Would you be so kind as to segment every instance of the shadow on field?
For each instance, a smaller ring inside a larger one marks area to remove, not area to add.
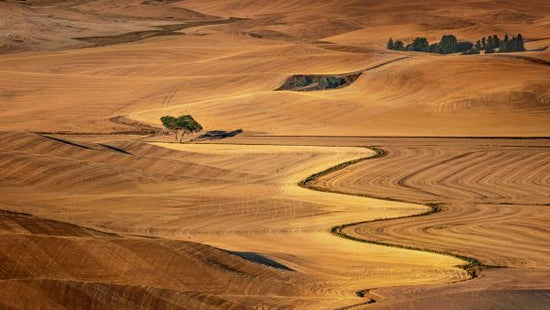
[[[220,130],[208,131],[194,139],[192,140],[194,141],[215,140],[219,140],[236,136],[242,133],[244,131],[241,129],[235,129],[237,130],[229,131],[224,131]]]
[[[238,256],[246,260],[263,265],[274,268],[287,271],[296,271],[284,265],[272,260],[265,257],[259,254],[252,252],[243,252],[233,251],[223,250],[229,253]]]

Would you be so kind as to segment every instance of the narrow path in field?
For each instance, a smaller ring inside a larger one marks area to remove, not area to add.
[[[326,276],[328,268],[334,273],[326,281],[338,286],[345,285],[345,290],[368,301],[377,297],[361,293],[375,287],[377,275],[369,275],[354,267],[362,264],[381,273],[399,273],[407,260],[419,255],[428,255],[418,260],[424,264],[407,272],[416,272],[414,284],[403,278],[385,281],[383,286],[416,285],[431,283],[453,283],[472,278],[471,268],[480,264],[476,259],[440,251],[382,243],[364,238],[356,238],[341,232],[340,228],[357,219],[372,221],[426,215],[438,210],[432,206],[414,204],[386,199],[381,200],[366,196],[345,194],[334,190],[322,190],[309,184],[318,178],[369,159],[382,157],[386,154],[381,149],[365,147],[328,147],[293,145],[253,145],[220,143],[212,144],[191,143],[187,144],[154,143],[152,144],[182,151],[220,157],[251,154],[248,165],[240,163],[239,168],[227,159],[222,161],[226,169],[246,172],[251,164],[260,160],[262,156],[269,156],[271,162],[282,161],[267,178],[251,183],[267,185],[270,191],[277,192],[276,197],[283,197],[295,202],[305,202],[324,207],[329,213],[320,217],[313,214],[306,216],[276,219],[276,223],[271,219],[265,224],[270,208],[277,207],[268,205],[254,211],[254,217],[247,216],[236,220],[231,226],[219,226],[214,237],[207,232],[193,236],[191,240],[198,238],[207,244],[240,251],[254,250],[299,271]],[[436,278],[423,268],[447,270],[454,269],[457,275]],[[240,195],[251,195],[235,185],[231,192]],[[315,261],[329,258],[327,263],[303,264],[303,261]],[[295,153],[292,166],[283,159]],[[327,230],[330,226],[332,234],[342,238],[327,238]],[[336,260],[330,256],[337,252],[345,253]],[[235,232],[235,225],[244,232]],[[267,174],[263,167],[258,173]],[[378,256],[387,249],[390,253]],[[467,271],[456,271],[458,266]],[[299,159],[307,153],[306,160]],[[240,234],[247,235],[244,240]],[[323,259],[319,253],[325,253]],[[287,261],[288,257],[297,257]],[[439,260],[447,262],[442,265]]]
[[[426,216],[442,211],[437,204],[426,204],[431,210],[424,212],[406,216],[394,217],[349,223],[336,226],[331,228],[331,233],[340,237],[356,241],[391,247],[395,247],[409,250],[424,251],[438,254],[451,256],[463,260],[466,264],[460,266],[468,272],[472,278],[477,277],[478,269],[483,266],[481,262],[475,258],[427,248],[422,248],[413,246],[401,245],[350,235],[344,232],[343,229],[374,222],[382,222],[388,220]],[[312,185],[317,179],[348,167],[363,161],[383,157],[387,154],[383,149],[374,147],[367,147],[375,152],[373,156],[364,157],[344,162],[312,175],[300,182],[299,186],[316,191],[337,193],[344,195],[351,195],[348,193],[333,190],[329,190],[325,188]],[[356,195],[373,198],[375,197],[364,195]]]
[[[512,147],[504,145],[445,145],[387,146],[388,155],[378,163],[362,162],[352,169],[342,170],[328,176],[322,176],[311,182],[313,187],[330,191],[345,188],[346,193],[374,197],[391,197],[399,200],[438,206],[441,211],[421,221],[411,218],[394,219],[389,222],[364,222],[339,228],[355,238],[374,240],[378,242],[426,248],[468,256],[475,255],[484,265],[503,266],[511,268],[546,268],[548,261],[548,241],[547,207],[550,202],[548,197],[550,181],[548,174],[550,170],[550,154],[544,146],[526,146]]]

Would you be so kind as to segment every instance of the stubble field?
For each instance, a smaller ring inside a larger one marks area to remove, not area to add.
[[[543,309],[550,304],[549,270],[550,124],[550,53],[543,48],[550,44],[550,6],[544,1],[426,1],[411,3],[400,1],[182,1],[63,1],[0,2],[0,181],[0,309],[288,309]],[[384,48],[388,37],[409,41],[420,35],[434,41],[449,32],[472,42],[487,34],[521,33],[526,39],[527,52],[470,56],[391,51]],[[180,145],[161,130],[161,115],[192,114],[211,134]],[[277,89],[299,75],[316,77],[353,76],[344,87],[329,90]]]

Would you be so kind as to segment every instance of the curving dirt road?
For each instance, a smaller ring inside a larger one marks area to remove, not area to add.
[[[186,301],[204,305],[197,308],[239,308],[260,305],[268,307],[335,308],[369,301],[373,296],[358,297],[355,293],[369,288],[402,285],[449,283],[469,278],[468,274],[455,266],[462,264],[460,260],[435,254],[364,244],[336,237],[330,233],[330,227],[351,221],[403,216],[424,212],[426,207],[415,204],[383,201],[362,197],[318,192],[299,187],[298,183],[309,175],[343,162],[372,155],[366,148],[277,145],[248,145],[147,143],[110,140],[98,142],[87,141],[80,137],[52,137],[26,133],[3,132],[0,136],[1,209],[37,215],[32,217],[10,213],[1,217],[0,234],[0,253],[4,253],[0,270],[1,298],[5,306],[37,307],[55,309],[60,302],[70,308],[95,302],[99,308],[122,304],[127,298],[147,308],[149,302],[178,309]],[[36,296],[37,304],[21,303],[19,296]]]
[[[410,246],[474,257],[486,265],[501,267],[497,270],[480,272],[487,278],[455,287],[440,288],[437,294],[432,290],[433,298],[437,299],[454,289],[451,295],[476,290],[476,294],[484,300],[478,307],[485,307],[506,291],[513,295],[518,293],[523,303],[548,301],[550,293],[544,279],[550,274],[548,267],[550,254],[550,229],[548,225],[550,198],[550,153],[544,142],[537,145],[472,145],[457,140],[457,144],[405,145],[392,145],[384,146],[388,156],[372,161],[365,161],[311,181],[312,186],[329,190],[422,203],[439,203],[442,211],[425,216],[361,223],[344,227],[341,232],[355,238],[405,246]],[[479,283],[500,283],[499,293],[483,294],[489,288],[479,289]],[[418,292],[400,290],[401,297],[391,295],[394,302],[420,295]],[[421,307],[426,309],[434,307],[424,303],[409,303],[410,308]],[[528,289],[535,290],[528,294]]]

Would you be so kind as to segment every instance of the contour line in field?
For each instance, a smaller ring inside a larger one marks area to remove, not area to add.
[[[456,266],[467,271],[471,280],[477,276],[475,268],[483,266],[480,261],[474,258],[451,253],[411,246],[405,246],[354,237],[346,234],[341,231],[345,227],[377,221],[389,220],[410,217],[417,217],[429,215],[441,211],[438,205],[423,204],[413,203],[417,205],[423,205],[430,208],[430,210],[419,213],[403,216],[391,217],[343,224],[332,227],[330,231],[333,235],[350,240],[406,250],[412,250],[453,257],[466,262],[466,264]],[[396,199],[373,197],[367,195],[351,194],[317,187],[307,184],[320,177],[342,169],[365,160],[379,158],[385,156],[386,152],[378,147],[352,147],[355,148],[364,148],[373,151],[375,154],[352,159],[335,165],[313,174],[293,185],[314,191],[343,195],[360,197],[397,202],[410,203],[405,201],[400,201]],[[312,146],[294,145],[287,145],[271,144],[267,145],[230,143],[216,143],[215,146],[236,146],[253,147],[252,151],[258,151],[255,147],[263,146],[280,147],[293,147],[303,148]],[[176,149],[172,143],[162,143],[148,142],[154,145]],[[208,143],[185,143],[182,145],[213,145]],[[313,146],[320,148],[335,148],[332,146]],[[360,294],[363,290],[356,292],[356,294]],[[351,147],[342,147],[346,149]],[[463,279],[456,282],[464,281]]]
[[[459,266],[470,274],[471,279],[477,277],[476,267],[481,267],[485,266],[480,261],[475,258],[456,254],[450,252],[446,252],[412,246],[399,245],[386,242],[355,237],[347,234],[342,231],[345,228],[368,223],[373,222],[415,217],[427,216],[434,213],[440,212],[441,208],[436,204],[423,204],[432,210],[424,212],[405,216],[393,217],[342,224],[331,228],[331,233],[337,236],[355,241],[369,243],[384,246],[402,248],[402,249],[429,252],[437,254],[451,256],[457,258],[466,262],[466,264]],[[321,187],[317,187],[309,184],[310,182],[334,172],[341,170],[352,165],[366,160],[379,158],[388,154],[383,149],[375,147],[365,147],[374,151],[375,155],[359,158],[338,164],[320,172],[310,175],[299,183],[301,187],[317,191],[335,193],[345,195],[360,196],[382,200],[395,201],[401,201],[396,199],[382,198],[365,195],[353,194],[331,190]]]

